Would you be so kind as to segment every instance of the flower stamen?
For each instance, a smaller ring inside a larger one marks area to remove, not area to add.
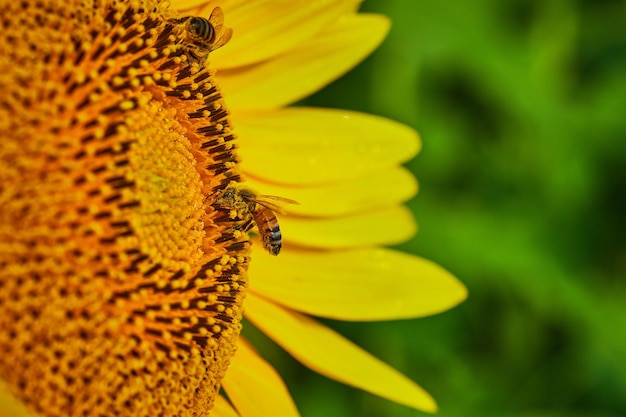
[[[228,210],[208,198],[232,183],[241,181],[234,137],[222,97],[205,62],[189,59],[188,45],[166,4],[148,0],[125,2],[21,2],[0,7],[4,28],[0,39],[4,52],[0,59],[0,84],[4,93],[0,100],[0,268],[0,375],[26,405],[44,416],[93,415],[203,415],[209,412],[238,338],[249,257],[249,239],[244,230],[250,218],[231,218]]]

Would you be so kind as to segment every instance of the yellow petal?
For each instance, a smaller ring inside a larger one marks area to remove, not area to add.
[[[220,395],[219,394],[216,398],[214,406],[211,412],[211,417],[241,417],[237,413],[232,407],[229,402]]]
[[[251,176],[282,184],[304,185],[334,183],[375,173],[400,164],[412,158],[419,150],[421,143],[416,132],[405,125],[380,117],[350,111],[312,108],[288,108],[257,115],[241,115],[235,130],[239,137],[243,170]]]
[[[224,2],[225,25],[233,29],[234,35],[227,46],[216,51],[211,54],[211,63],[221,70],[255,63],[270,58],[295,47],[311,38],[338,19],[341,14],[348,13],[354,9],[354,5],[361,2],[357,0],[276,0],[254,1],[246,1]]]
[[[34,415],[30,413],[22,403],[10,393],[8,389],[7,384],[0,379],[0,417],[33,417]]]
[[[298,205],[285,205],[285,210],[291,214],[320,217],[346,216],[350,214],[378,209],[387,206],[400,204],[406,201],[417,193],[417,182],[414,176],[407,170],[401,167],[394,167],[381,172],[334,184],[303,187],[292,187],[260,181],[249,177],[248,185],[262,194],[285,197],[297,201]]]
[[[316,219],[291,216],[284,216],[279,219],[284,242],[309,247],[324,249],[333,249],[396,244],[406,241],[415,234],[417,228],[412,213],[405,206],[395,206],[374,211],[342,217]]]
[[[297,409],[284,383],[273,367],[260,357],[244,339],[240,338],[237,351],[231,362],[227,373],[222,385],[237,411],[241,417],[265,417],[270,416],[293,417],[300,417]]]
[[[328,27],[321,33],[301,43],[297,47],[269,60],[242,68],[220,71],[217,75],[218,84],[222,87],[224,96],[228,98],[228,107],[234,111],[278,108],[296,101],[314,92],[339,77],[365,58],[381,43],[389,28],[389,21],[386,17],[379,15],[354,14],[341,16],[333,25]]]
[[[219,1],[211,0],[177,0],[175,3],[174,8],[178,10],[182,13],[188,12],[194,10],[196,15],[210,7],[215,7]]]
[[[299,361],[316,372],[343,383],[359,388],[395,402],[424,411],[435,412],[437,407],[432,397],[418,385],[385,363],[374,357],[337,333],[306,316],[280,307],[250,293],[246,299],[247,315],[251,322],[279,344]]]
[[[462,302],[468,296],[465,286],[440,266],[423,258],[384,248],[369,248],[357,250],[324,253],[290,250],[286,250],[277,258],[255,251],[250,267],[251,291],[293,309],[318,316],[341,320],[362,321],[389,320],[422,317],[442,312]]]

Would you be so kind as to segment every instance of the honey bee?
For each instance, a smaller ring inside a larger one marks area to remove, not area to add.
[[[184,42],[188,44],[190,56],[199,62],[205,62],[209,53],[225,45],[232,38],[232,29],[223,27],[224,15],[221,8],[217,7],[213,9],[209,18],[194,16],[187,16],[177,20],[178,23],[183,25],[183,36]]]
[[[276,196],[264,195],[258,195],[251,190],[246,188],[241,188],[230,185],[220,193],[215,202],[219,205],[229,207],[235,210],[243,216],[248,213],[252,216],[253,221],[256,225],[265,250],[272,255],[278,255],[282,246],[282,235],[276,213],[284,213],[281,204],[298,204],[296,201],[289,199]]]

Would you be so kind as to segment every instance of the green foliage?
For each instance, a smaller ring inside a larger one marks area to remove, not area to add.
[[[389,323],[358,324],[330,323],[345,335],[408,374],[433,394],[441,407],[440,416],[600,417],[626,415],[626,223],[626,56],[626,2],[606,0],[505,1],[479,0],[469,2],[409,0],[366,0],[363,11],[387,14],[393,21],[392,31],[380,50],[355,70],[305,102],[309,105],[346,108],[379,114],[411,125],[421,133],[424,145],[421,154],[408,164],[420,181],[420,195],[409,203],[420,223],[420,234],[400,249],[432,259],[449,269],[469,287],[470,298],[457,309],[431,318]],[[302,369],[293,361],[281,368],[304,416],[418,416],[423,414],[331,382]]]

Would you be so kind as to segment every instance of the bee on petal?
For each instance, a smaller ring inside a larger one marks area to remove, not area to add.
[[[257,229],[265,250],[272,255],[278,255],[282,246],[282,235],[276,213],[285,213],[281,205],[288,204],[298,204],[296,201],[289,199],[276,196],[264,195],[258,195],[250,189],[230,185],[220,192],[215,201],[216,204],[236,210],[239,216],[243,217],[247,214],[251,215],[253,221]]]
[[[194,16],[187,16],[176,20],[177,24],[182,25],[183,39],[187,45],[189,54],[192,58],[199,62],[204,62],[208,57],[209,53],[225,45],[232,38],[232,29],[224,27],[224,15],[221,8],[217,7],[213,9],[209,18]]]

